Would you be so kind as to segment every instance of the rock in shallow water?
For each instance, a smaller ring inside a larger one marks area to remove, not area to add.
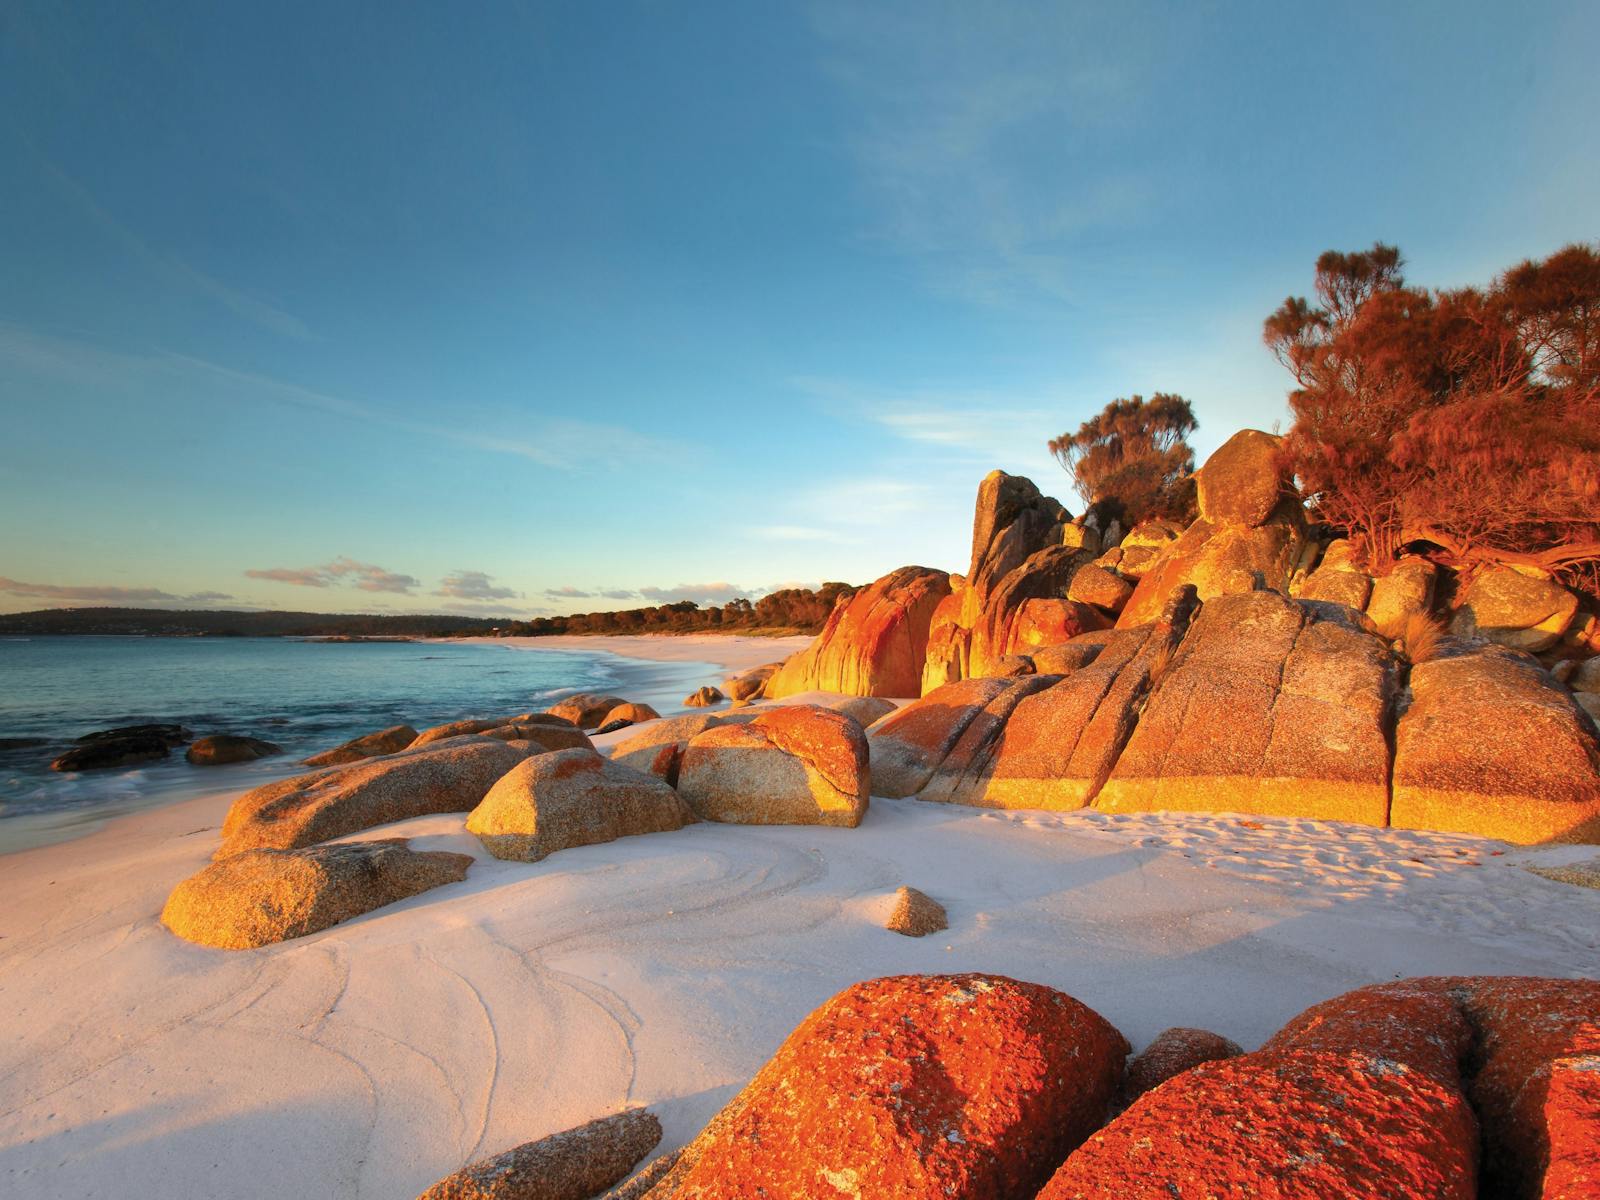
[[[464,1168],[425,1191],[417,1200],[588,1200],[627,1176],[634,1166],[659,1143],[663,1134],[658,1118],[646,1109],[633,1109],[523,1145]]]
[[[203,945],[227,949],[253,948],[310,934],[382,906],[444,884],[463,880],[473,859],[465,854],[410,851],[404,839],[317,846],[291,850],[267,849],[250,850],[215,863],[176,886],[163,909],[161,921],[178,936]]]
[[[194,765],[226,765],[252,761],[283,753],[282,747],[270,742],[251,737],[221,734],[202,737],[190,745],[185,756],[188,762]]]

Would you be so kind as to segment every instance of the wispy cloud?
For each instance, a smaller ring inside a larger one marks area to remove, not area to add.
[[[934,287],[983,304],[1007,304],[1042,297],[1057,301],[1075,296],[1075,262],[1090,234],[1147,214],[1157,194],[1153,181],[1135,170],[1107,171],[1103,150],[1122,133],[1139,105],[1142,67],[1153,58],[1153,48],[1131,44],[1121,20],[1077,6],[999,4],[939,6],[820,2],[811,7],[829,71],[860,117],[852,150],[881,218],[872,236],[923,263]]]
[[[0,592],[22,597],[64,602],[83,602],[135,606],[151,604],[192,604],[233,600],[232,595],[209,591],[180,595],[152,587],[134,588],[106,585],[63,585],[22,581],[0,576]]]
[[[177,255],[157,250],[104,207],[89,190],[54,163],[41,157],[38,161],[43,175],[54,183],[58,191],[82,215],[154,275],[213,300],[243,319],[279,334],[301,340],[310,340],[314,335],[301,319],[195,268]]]
[[[690,600],[702,605],[722,605],[734,599],[748,598],[749,591],[726,581],[701,584],[680,584],[670,588],[649,586],[638,589],[638,594],[643,598],[658,604]]]
[[[444,579],[433,595],[468,600],[497,600],[515,598],[519,595],[514,589],[495,585],[491,576],[481,571],[457,571]]]
[[[306,587],[325,588],[338,583],[347,583],[364,592],[411,595],[421,582],[413,576],[389,571],[377,565],[361,563],[342,556],[318,567],[248,569],[243,573],[249,578]]]
[[[547,468],[570,472],[639,467],[643,464],[692,462],[699,452],[692,444],[653,437],[623,426],[529,413],[517,417],[517,436],[419,420],[392,409],[342,397],[191,356],[169,352],[131,353],[86,339],[43,335],[11,323],[0,322],[0,357],[34,373],[80,382],[118,383],[133,375],[164,380],[179,379],[211,390],[216,399],[251,405],[265,402],[348,420],[367,428],[385,428],[432,441],[454,444],[489,453],[511,455]]]

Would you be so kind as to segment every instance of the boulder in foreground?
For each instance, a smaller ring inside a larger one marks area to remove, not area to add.
[[[647,1194],[652,1200],[727,1200],[763,1195],[776,1200],[833,1197],[935,1197],[956,1200],[1032,1197],[1057,1164],[1103,1121],[1129,1047],[1119,1033],[1094,1012],[1062,992],[1000,976],[971,974],[880,978],[847,988],[807,1017],[754,1079],[685,1151],[676,1170]]]
[[[497,779],[529,755],[526,749],[486,738],[466,737],[344,766],[324,769],[255,789],[235,800],[224,821],[218,858],[261,847],[288,848],[310,845],[387,823],[433,813],[471,811]]]
[[[855,827],[867,811],[870,789],[867,740],[858,722],[840,713],[804,704],[765,709],[748,722],[717,724],[694,737],[684,752],[678,774],[678,790],[697,816],[705,820],[750,824],[813,824]]]
[[[178,936],[199,944],[226,949],[252,948],[314,933],[369,911],[444,884],[463,880],[473,859],[465,854],[411,851],[403,838],[318,846],[290,850],[252,849],[215,863],[176,886],[163,909],[161,921]]]
[[[185,756],[188,762],[195,765],[226,765],[252,761],[283,753],[282,747],[264,740],[245,736],[219,734],[200,738],[190,745]]]
[[[519,764],[498,780],[467,819],[466,829],[477,836],[488,851],[497,858],[535,862],[560,849],[612,841],[625,836],[676,830],[692,819],[677,793],[662,779],[604,758],[592,750],[570,749],[535,756]]]
[[[419,736],[418,731],[408,725],[400,724],[350,740],[338,746],[303,760],[303,765],[315,767],[334,766],[399,752],[411,746]]]
[[[429,1188],[417,1200],[588,1200],[624,1178],[662,1139],[661,1123],[648,1109],[632,1109],[526,1144],[464,1168]]]

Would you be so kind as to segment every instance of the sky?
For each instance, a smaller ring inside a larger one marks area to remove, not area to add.
[[[1121,395],[1176,390],[1194,403],[1200,459],[1240,428],[1285,426],[1287,378],[1260,343],[1261,321],[1289,294],[1306,292],[1320,251],[1398,243],[1414,283],[1481,283],[1511,263],[1600,237],[1600,3],[893,3],[161,3],[0,1],[0,611],[99,604],[533,616],[693,599],[704,604],[827,579],[863,583],[903,564],[965,569],[976,485],[995,467],[1029,476],[1076,511],[1083,507],[1044,445]]]

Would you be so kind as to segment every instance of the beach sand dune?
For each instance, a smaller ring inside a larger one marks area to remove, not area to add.
[[[656,1107],[667,1131],[663,1151],[687,1141],[813,1007],[854,980],[901,972],[994,971],[1064,989],[1105,1015],[1138,1047],[1172,1024],[1208,1027],[1252,1048],[1303,1007],[1364,983],[1423,973],[1588,974],[1595,961],[1600,893],[1535,877],[1523,866],[1593,857],[1593,847],[1514,849],[1472,838],[1261,818],[996,812],[910,801],[875,801],[860,829],[704,825],[561,852],[538,864],[494,861],[465,830],[462,815],[419,817],[360,835],[413,837],[413,847],[472,854],[468,878],[297,941],[242,953],[205,949],[174,938],[156,919],[172,886],[208,862],[230,794],[130,816],[75,842],[7,856],[0,928],[0,1193],[33,1197],[409,1197],[464,1163],[636,1103]],[[923,889],[948,908],[950,930],[917,940],[881,927],[902,883]]]

